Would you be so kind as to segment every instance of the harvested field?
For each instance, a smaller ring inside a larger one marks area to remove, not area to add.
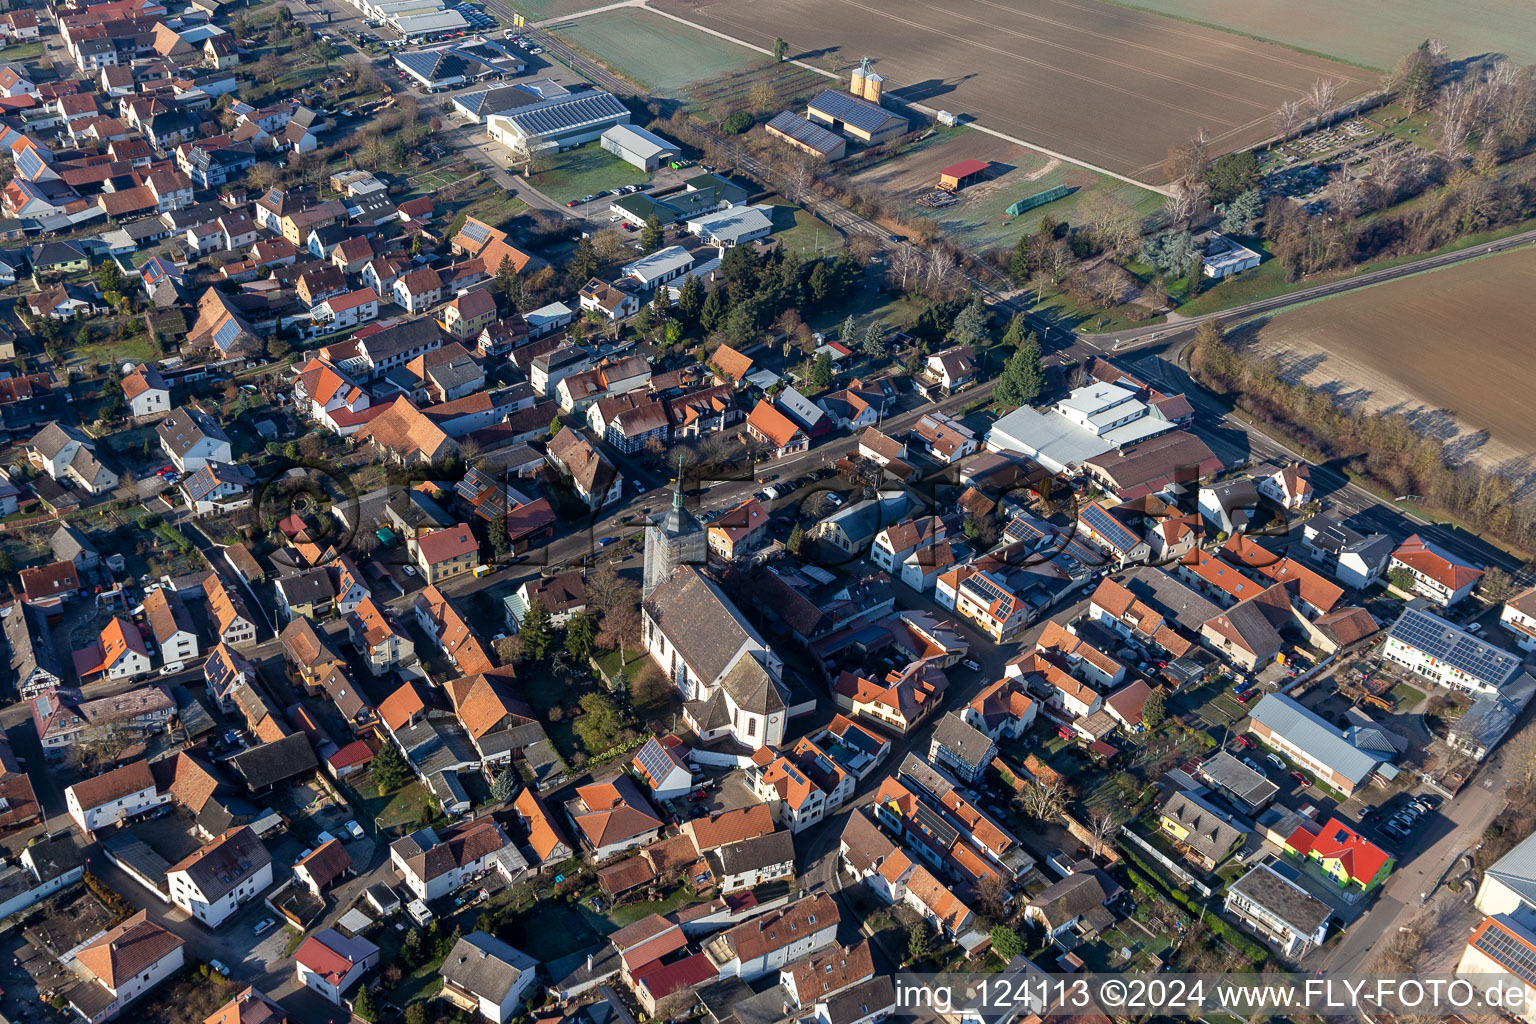
[[[973,129],[945,129],[894,158],[859,171],[850,178],[854,185],[879,196],[888,207],[936,222],[956,244],[979,252],[1013,245],[1022,231],[1033,231],[1044,216],[1075,223],[1076,210],[1085,196],[1096,190],[1109,189],[1144,216],[1161,209],[1162,196],[1077,166],[1044,156]],[[995,164],[989,179],[963,189],[956,204],[938,209],[919,206],[914,199],[936,187],[941,169],[971,157]],[[1017,201],[1060,184],[1075,189],[1070,195],[1017,217],[1006,216],[1006,208]]]
[[[1501,52],[1524,64],[1536,62],[1536,21],[1527,0],[1465,0],[1451,8],[1441,0],[1351,0],[1347,4],[1329,0],[1250,0],[1236,5],[1225,0],[1116,0],[1126,5],[1190,20],[1384,70],[1390,69],[1402,54],[1418,46],[1426,36],[1444,39],[1454,59]]]
[[[1217,30],[1095,0],[896,0],[878,5],[859,0],[656,0],[656,7],[761,47],[783,34],[793,54],[824,67],[835,59],[843,69],[863,55],[884,56],[877,69],[898,99],[969,114],[991,128],[1125,175],[1155,177],[1168,147],[1206,128],[1219,149],[1230,149],[1268,137],[1270,112],[1283,100],[1299,96],[1320,76],[1338,81],[1341,102],[1375,87],[1378,76],[1351,66]]]
[[[675,96],[694,84],[767,62],[767,58],[746,48],[643,10],[628,8],[561,21],[547,27],[573,45],[660,96]]]
[[[1536,292],[1536,250],[1523,249],[1423,274],[1308,305],[1234,331],[1235,344],[1278,357],[1285,378],[1302,381],[1336,394],[1342,407],[1400,411],[1422,429],[1450,441],[1453,454],[1526,478],[1536,469],[1536,369],[1530,358],[1530,338],[1531,295]]]

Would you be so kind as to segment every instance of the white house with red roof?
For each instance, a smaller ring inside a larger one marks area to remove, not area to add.
[[[1443,548],[1415,534],[1402,543],[1392,554],[1388,571],[1401,568],[1412,574],[1414,591],[1442,607],[1448,607],[1470,595],[1484,574],[1483,568],[1459,558]]]
[[[98,640],[89,647],[73,652],[73,659],[78,678],[84,683],[100,678],[116,680],[137,678],[149,673],[151,664],[146,645],[138,627],[122,616],[114,616],[101,632]]]
[[[294,955],[296,975],[300,983],[321,995],[335,1005],[341,1005],[343,995],[369,970],[379,963],[380,949],[372,943],[358,936],[349,938],[332,928],[325,928],[306,939]]]
[[[1528,588],[1512,597],[1503,606],[1500,617],[1500,625],[1514,635],[1516,646],[1527,652],[1536,652],[1536,587]]]
[[[375,320],[378,315],[379,297],[370,286],[358,290],[328,297],[313,307],[311,311],[316,327],[326,332],[338,331]]]
[[[657,799],[668,800],[685,796],[692,787],[692,774],[686,763],[687,746],[675,735],[651,737],[632,760],[631,765],[638,778],[645,783]]]

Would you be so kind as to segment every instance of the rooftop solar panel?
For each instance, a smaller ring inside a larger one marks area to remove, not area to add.
[[[651,738],[637,756],[637,761],[652,780],[663,780],[676,765],[667,751],[657,739]]]
[[[1532,950],[1530,944],[1506,931],[1500,922],[1494,921],[1485,928],[1473,945],[1529,983],[1536,984],[1536,950]]]
[[[832,152],[844,143],[841,137],[789,111],[782,111],[767,123],[767,127],[783,134],[794,140],[824,153]]]
[[[1129,552],[1143,541],[1128,529],[1099,504],[1095,502],[1085,507],[1080,514],[1081,520],[1108,543],[1123,552]]]
[[[876,131],[895,115],[876,104],[837,90],[826,90],[810,103],[810,107],[823,115],[868,132]]]
[[[938,841],[942,847],[947,849],[957,841],[959,834],[957,830],[940,816],[938,812],[920,800],[914,803],[913,817],[922,829]]]
[[[214,334],[215,344],[222,350],[227,349],[236,341],[241,331],[239,323],[231,318],[219,327]]]
[[[570,97],[560,97],[543,104],[524,108],[508,115],[509,120],[524,134],[532,136],[550,134],[601,121],[627,115],[627,108],[611,94],[604,92],[592,92]]]
[[[1407,609],[1391,629],[1391,636],[1435,659],[1476,679],[1486,681],[1496,686],[1501,685],[1519,669],[1520,661],[1515,656],[1483,641],[1430,613]]]
[[[477,244],[483,242],[490,236],[487,227],[480,223],[471,221],[466,223],[461,229],[461,234]]]

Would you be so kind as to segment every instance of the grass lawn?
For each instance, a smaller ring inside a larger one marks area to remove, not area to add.
[[[436,995],[443,985],[441,971],[442,961],[434,959],[416,970],[401,980],[399,985],[388,994],[389,1001],[400,1007],[413,1002],[429,999]]]
[[[655,93],[674,96],[696,84],[754,66],[770,64],[770,57],[648,11],[624,8],[556,24],[549,28],[577,47]]]
[[[102,322],[94,322],[98,335],[98,339],[88,344],[73,343],[61,348],[62,362],[68,365],[81,365],[89,367],[129,361],[137,363],[150,362],[161,358],[158,348],[146,333],[121,340],[114,339],[110,333],[110,326]]]
[[[627,904],[613,910],[602,916],[612,923],[613,931],[627,926],[653,914],[666,915],[683,907],[703,901],[685,887],[679,887],[676,891],[664,899],[656,901],[643,901]]]
[[[41,57],[44,52],[44,44],[40,39],[0,48],[0,62],[6,62],[31,60]]]
[[[372,823],[376,818],[385,828],[416,822],[422,818],[430,793],[419,780],[413,780],[404,786],[384,796],[378,796],[375,788],[367,784],[362,788],[353,788],[352,801],[360,810],[359,819]]]
[[[821,221],[811,213],[785,200],[774,199],[769,202],[774,209],[775,230],[772,237],[787,251],[798,253],[803,256],[834,255],[844,247],[844,241],[840,232]]]
[[[599,931],[596,925],[604,919],[576,905],[545,900],[521,919],[524,929],[521,941],[512,943],[537,960],[547,963],[571,954],[601,941],[604,936],[617,928]]]
[[[538,190],[556,201],[562,203],[629,184],[642,184],[649,181],[649,174],[601,148],[600,142],[594,141],[563,152],[557,158],[559,162],[557,166],[534,176],[533,183]]]
[[[1416,706],[1424,700],[1425,694],[1417,688],[1401,683],[1393,687],[1391,695],[1397,706],[1396,710],[1403,713],[1411,712]]]

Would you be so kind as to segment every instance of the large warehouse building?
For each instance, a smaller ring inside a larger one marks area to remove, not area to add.
[[[680,151],[676,145],[657,135],[637,126],[626,124],[620,124],[610,128],[601,135],[600,142],[602,148],[640,169],[647,171],[655,170],[662,162],[676,159]]]
[[[909,121],[875,103],[840,90],[830,89],[823,92],[810,102],[807,109],[807,119],[862,145],[878,145],[904,134],[909,130]]]
[[[517,152],[547,149],[565,149],[597,139],[612,126],[629,123],[631,114],[624,104],[611,94],[599,89],[555,98],[487,118],[487,131],[492,139]]]
[[[765,124],[765,132],[790,146],[829,162],[842,159],[846,154],[846,139],[787,110],[781,112]]]

